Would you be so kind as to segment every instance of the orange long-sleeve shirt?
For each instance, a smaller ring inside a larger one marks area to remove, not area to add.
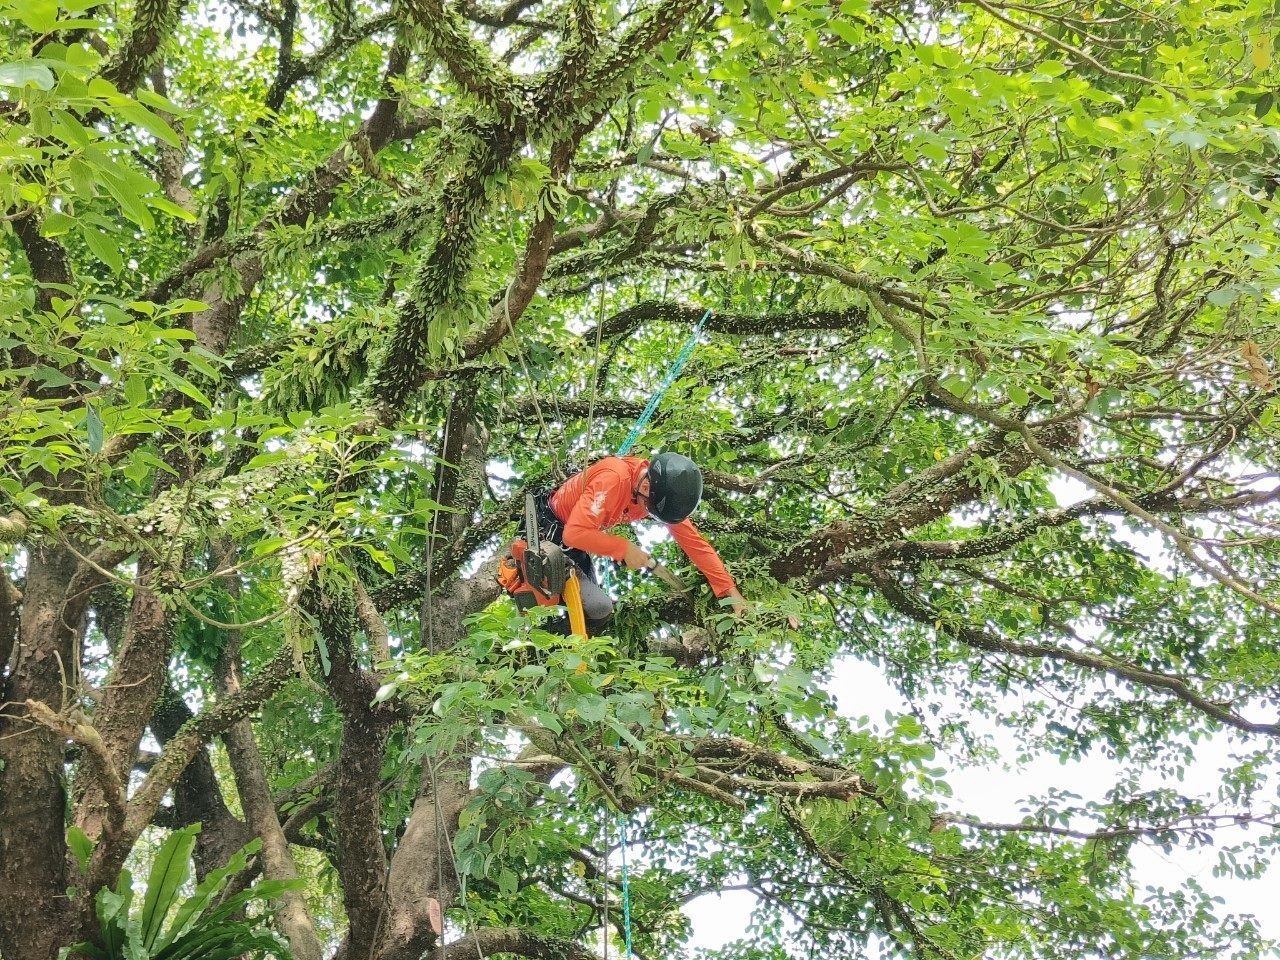
[[[649,459],[634,457],[606,457],[570,478],[553,493],[549,501],[550,508],[564,524],[563,541],[565,546],[622,561],[628,548],[628,541],[605,531],[622,523],[630,523],[650,517],[646,502],[634,493],[649,465]],[[717,597],[723,597],[735,589],[736,585],[717,553],[688,518],[676,524],[664,524],[689,558],[705,577]]]

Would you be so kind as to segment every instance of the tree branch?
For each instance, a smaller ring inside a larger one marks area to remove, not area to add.
[[[133,844],[153,818],[164,796],[203,745],[261,707],[294,673],[295,660],[293,648],[285,646],[255,675],[239,694],[222,699],[186,723],[166,745],[159,758],[128,803],[124,826],[116,843],[97,845],[90,869],[91,889],[111,884]]]
[[[1146,688],[1163,691],[1196,710],[1228,726],[1245,732],[1280,737],[1280,723],[1258,723],[1247,720],[1223,704],[1195,691],[1185,679],[1144,668],[1106,656],[1042,643],[1028,643],[1006,640],[961,623],[912,594],[901,584],[885,573],[875,578],[877,588],[894,609],[920,623],[929,626],[971,648],[1023,658],[1056,660],[1106,674]]]
[[[516,928],[482,928],[465,934],[461,939],[445,945],[442,951],[442,960],[467,960],[478,955],[484,957],[500,954],[512,954],[537,960],[599,960],[596,953],[570,940],[542,935]]]
[[[768,335],[787,330],[842,330],[860,333],[867,329],[868,311],[860,306],[843,310],[754,315],[731,312],[712,311],[703,329],[737,336]],[[601,326],[601,336],[610,337],[628,334],[646,322],[661,322],[686,325],[692,325],[704,315],[706,309],[670,301],[647,300],[622,310],[605,320]],[[597,331],[593,328],[583,333],[581,339],[585,342],[593,341]]]
[[[114,85],[122,94],[130,95],[146,74],[162,43],[173,31],[178,22],[181,11],[187,0],[139,0],[134,9],[134,16],[128,36],[112,58],[102,68],[100,76]]]
[[[99,843],[112,843],[124,824],[126,812],[123,783],[98,731],[91,725],[55,712],[42,702],[29,699],[24,702],[30,718],[80,746],[81,752],[99,786],[106,808],[106,814]]]
[[[446,66],[453,79],[469,94],[494,113],[509,129],[521,125],[527,91],[519,79],[507,67],[491,58],[488,49],[473,37],[461,17],[441,0],[402,0],[401,6],[424,32],[428,47]]]

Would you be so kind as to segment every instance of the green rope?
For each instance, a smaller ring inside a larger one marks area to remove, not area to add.
[[[649,423],[668,389],[673,385],[695,349],[705,324],[714,311],[708,308],[699,320],[658,387],[652,395],[617,452],[616,456],[624,456],[630,451]],[[624,813],[619,812],[617,818],[620,840],[624,939],[626,960],[632,960],[632,938],[630,884],[628,862],[627,819]],[[607,590],[608,578],[606,571],[605,584]]]
[[[631,909],[629,877],[627,855],[627,842],[626,817],[620,812],[617,819],[620,836],[623,916],[625,951],[626,960],[632,960],[632,942]]]
[[[648,424],[665,394],[675,381],[695,349],[704,325],[714,311],[708,308],[696,325],[662,381],[651,397],[617,452],[616,456],[624,456],[630,451]]]

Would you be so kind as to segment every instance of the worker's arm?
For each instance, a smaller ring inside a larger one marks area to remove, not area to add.
[[[735,609],[743,601],[734,581],[715,550],[706,540],[688,518],[679,523],[666,525],[687,556],[702,573],[707,580],[714,594],[719,598],[730,597],[735,600]]]
[[[603,529],[604,517],[612,515],[619,499],[628,493],[629,477],[614,470],[600,469],[589,475],[582,494],[573,506],[566,519],[562,537],[565,546],[582,550],[593,555],[608,557],[618,561],[625,560],[630,543],[624,538],[606,533]]]

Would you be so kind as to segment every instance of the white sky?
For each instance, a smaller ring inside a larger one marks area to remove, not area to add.
[[[962,766],[941,750],[932,763],[948,770],[945,780],[955,792],[947,808],[994,822],[1015,823],[1023,820],[1022,801],[1064,787],[1088,800],[1101,800],[1120,775],[1121,764],[1096,752],[1079,761],[1063,763],[1056,755],[1041,755],[1029,764],[1017,766]],[[1207,893],[1222,897],[1221,913],[1253,914],[1263,935],[1280,941],[1280,911],[1275,910],[1280,869],[1275,863],[1259,878],[1251,880],[1213,876],[1219,847],[1260,835],[1256,826],[1252,834],[1225,828],[1216,835],[1218,846],[1189,850],[1176,846],[1170,855],[1150,843],[1136,843],[1130,852],[1139,899],[1145,886],[1178,887],[1193,878]],[[839,714],[849,717],[885,718],[874,726],[888,734],[896,717],[910,713],[910,706],[875,665],[849,657],[838,661],[826,689],[835,697]],[[709,895],[689,903],[684,910],[695,926],[690,948],[716,948],[744,936],[757,899],[746,891],[732,891],[722,895]],[[1230,732],[1222,732],[1196,743],[1197,760],[1177,788],[1189,795],[1214,796],[1220,783],[1220,772],[1239,745]],[[1168,554],[1158,534],[1133,532],[1116,523],[1117,534],[1155,567],[1168,566]],[[1021,753],[1012,732],[975,713],[968,722],[976,736],[989,735],[1008,757]],[[1060,506],[1082,501],[1089,493],[1081,483],[1071,481],[1052,485]],[[869,945],[868,957],[876,956]]]
[[[947,782],[954,790],[950,808],[998,822],[1019,822],[1025,815],[1019,810],[1020,800],[1066,786],[1087,799],[1100,799],[1116,778],[1120,765],[1095,754],[1080,762],[1063,763],[1055,756],[1042,756],[1029,765],[1005,769],[994,767],[960,767],[940,752],[933,763],[948,768]],[[1265,936],[1280,939],[1280,918],[1275,908],[1280,869],[1273,865],[1262,878],[1254,880],[1215,877],[1212,870],[1218,856],[1214,847],[1190,851],[1178,848],[1169,856],[1151,845],[1137,845],[1132,852],[1137,886],[1176,886],[1193,877],[1208,893],[1224,898],[1223,912],[1254,913]],[[837,698],[839,712],[846,716],[887,717],[879,729],[888,733],[895,717],[908,713],[908,705],[875,666],[848,657],[838,664],[828,690]],[[732,891],[721,896],[709,895],[689,903],[684,910],[695,925],[690,947],[717,948],[744,935],[757,899],[746,891]],[[1199,742],[1200,765],[1181,786],[1189,792],[1213,792],[1217,785],[1216,771],[1229,753],[1228,734]],[[1016,754],[1010,734],[975,716],[975,733],[991,733],[997,741],[1010,744],[1009,756]],[[1224,841],[1244,839],[1246,835],[1224,829]]]

